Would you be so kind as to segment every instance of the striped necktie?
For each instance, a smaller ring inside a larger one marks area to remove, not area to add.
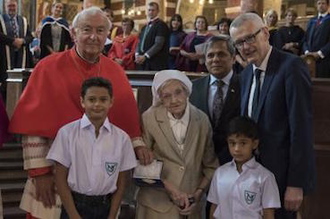
[[[18,38],[18,30],[17,25],[15,19],[15,17],[11,17],[10,20],[11,27],[14,35],[14,38]]]

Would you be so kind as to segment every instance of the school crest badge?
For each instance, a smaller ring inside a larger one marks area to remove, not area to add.
[[[255,199],[257,193],[255,192],[253,192],[245,190],[244,193],[244,195],[246,203],[250,205],[251,204],[252,204]]]
[[[117,167],[117,163],[107,162],[105,162],[105,169],[108,175],[110,176],[115,172]]]

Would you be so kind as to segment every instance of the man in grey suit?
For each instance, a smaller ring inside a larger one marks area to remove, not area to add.
[[[240,92],[238,76],[233,72],[232,67],[235,61],[235,50],[232,42],[229,36],[225,35],[218,36],[214,36],[208,40],[205,49],[205,64],[210,75],[193,81],[193,89],[190,98],[191,103],[207,114],[211,122],[213,130],[213,140],[216,154],[221,164],[228,162],[232,159],[229,153],[226,140],[226,129],[230,120],[240,114]]]

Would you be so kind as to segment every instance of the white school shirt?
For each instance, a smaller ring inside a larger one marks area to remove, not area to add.
[[[129,136],[122,130],[109,122],[108,117],[104,122],[99,131],[99,135],[96,139],[94,126],[84,113],[82,118],[64,126],[59,130],[46,158],[58,162],[69,169],[67,181],[72,191],[87,195],[105,195],[113,192],[117,189],[116,185],[119,173],[133,168],[137,165],[135,154]]]
[[[212,180],[207,200],[217,206],[213,216],[218,219],[243,219],[262,219],[262,210],[266,208],[281,208],[279,193],[275,178],[273,174],[259,163],[255,161],[254,157],[242,165],[242,171],[240,174],[236,168],[236,163],[233,161],[227,163],[217,169]]]

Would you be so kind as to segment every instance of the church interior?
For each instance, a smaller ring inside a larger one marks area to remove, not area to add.
[[[318,14],[315,0],[192,0],[155,0],[159,5],[159,18],[169,24],[172,16],[179,13],[183,19],[182,23],[184,31],[188,33],[194,30],[194,21],[196,16],[203,15],[208,19],[208,32],[217,33],[219,20],[224,17],[233,19],[245,11],[254,12],[264,18],[269,10],[274,9],[278,15],[277,27],[286,26],[286,12],[289,8],[293,8],[297,14],[296,24],[306,31],[309,20]],[[304,57],[311,73],[312,89],[313,133],[313,143],[315,158],[317,181],[316,189],[305,198],[299,210],[297,219],[324,219],[329,218],[330,194],[330,176],[329,172],[330,158],[330,79],[316,77],[315,61],[309,57]],[[17,219],[26,218],[25,212],[19,209],[19,205],[26,180],[28,176],[23,167],[22,147],[19,141],[21,136],[15,136],[16,142],[7,143],[0,151],[0,189],[2,196],[4,219]],[[90,4],[102,8],[109,7],[113,12],[114,16],[113,25],[121,26],[123,19],[128,18],[133,19],[135,24],[133,32],[139,33],[147,21],[147,4],[151,1],[145,0],[62,0],[64,8],[62,16],[71,25],[75,15]],[[150,89],[155,71],[149,71],[141,72],[129,69],[126,73],[133,90],[141,114],[151,105],[152,97]],[[51,14],[52,0],[18,0],[18,14],[27,18],[31,32],[35,32],[42,24],[42,20]],[[12,114],[18,101],[31,74],[32,69],[13,69],[8,71],[6,108],[9,119]],[[134,218],[134,202],[122,204],[120,219],[129,219]],[[206,73],[190,73],[186,73],[191,80],[208,74]],[[0,14],[6,13],[5,0],[0,0]],[[126,198],[131,200],[135,189],[131,188]]]

